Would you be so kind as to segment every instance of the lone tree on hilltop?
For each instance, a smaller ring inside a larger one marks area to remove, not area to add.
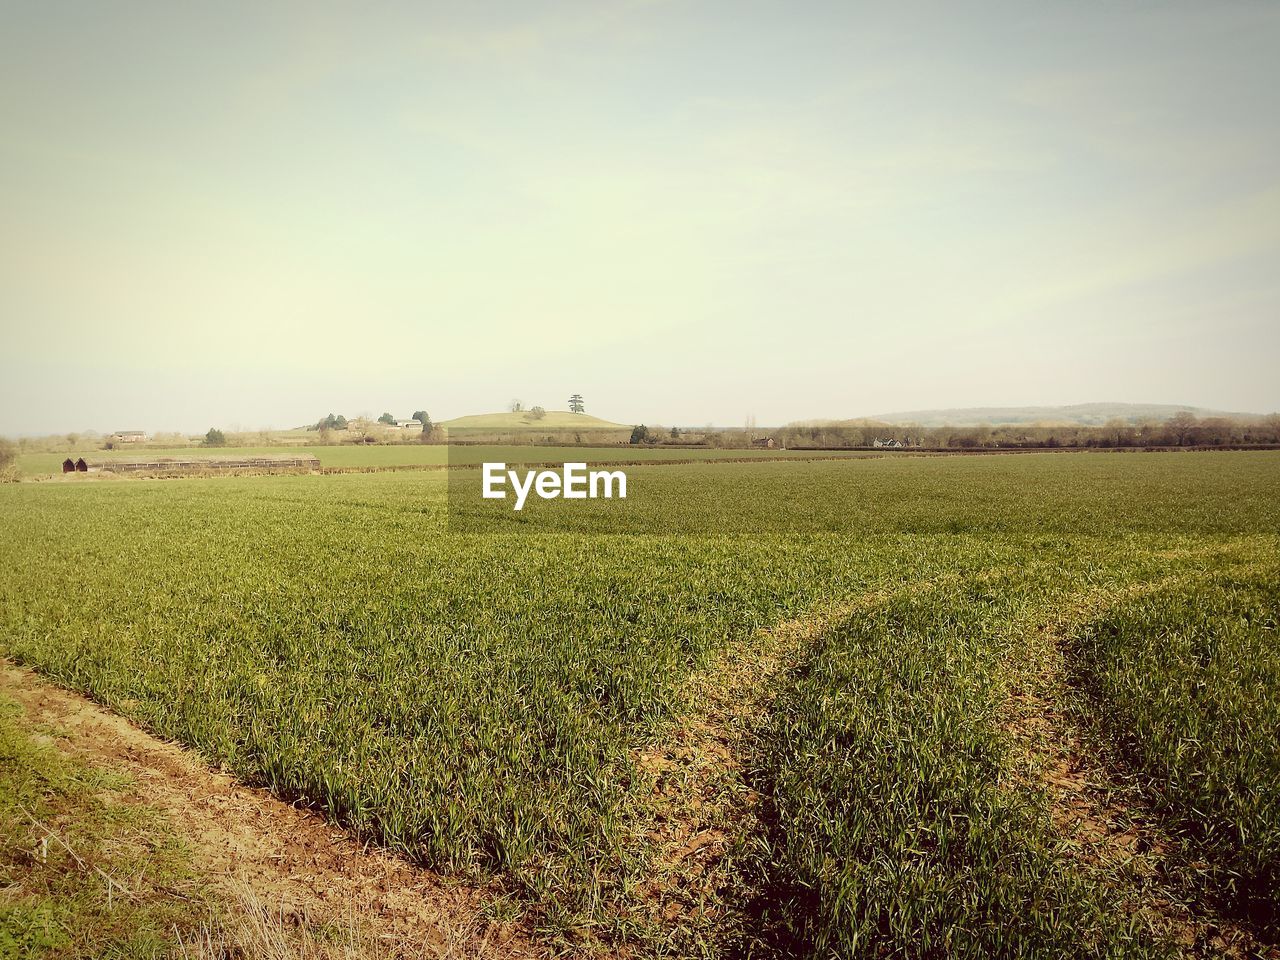
[[[574,393],[569,399],[568,403],[571,413],[580,414],[584,413],[585,408],[583,399],[580,394]]]
[[[392,425],[396,422],[394,417],[390,412],[385,412],[378,418],[378,422],[389,425]]]
[[[538,420],[542,419],[547,415],[545,410],[542,406],[536,405],[531,407],[529,411],[530,417],[534,420]]]
[[[210,428],[202,442],[202,446],[209,447],[222,447],[226,445],[227,441],[225,435],[221,430],[214,428]]]
[[[422,410],[414,412],[411,419],[417,420],[421,423],[425,424],[429,423],[429,416],[426,411]]]

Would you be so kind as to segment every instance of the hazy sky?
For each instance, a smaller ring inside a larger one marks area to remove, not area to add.
[[[454,415],[499,409],[513,397],[559,409],[572,391],[585,394],[588,412],[623,421],[738,424],[947,406],[1149,400],[1265,412],[1280,405],[1280,4],[1274,2],[838,3],[683,2],[307,4],[68,3],[4,3],[0,52],[0,432],[288,426],[332,412]]]

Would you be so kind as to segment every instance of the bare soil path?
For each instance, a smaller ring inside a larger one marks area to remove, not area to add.
[[[159,810],[191,848],[197,865],[235,898],[247,891],[276,915],[310,923],[354,923],[360,928],[363,955],[376,957],[525,958],[541,956],[524,931],[512,925],[487,922],[482,915],[486,892],[454,883],[379,850],[360,845],[316,814],[282,802],[265,791],[246,787],[227,774],[211,771],[198,757],[175,744],[162,741],[84,697],[53,686],[30,671],[0,659],[0,692],[19,703],[30,723],[57,732],[58,746],[90,764],[110,766],[129,775],[137,800]]]

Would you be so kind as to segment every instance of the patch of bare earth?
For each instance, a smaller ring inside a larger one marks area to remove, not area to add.
[[[534,957],[540,955],[521,929],[483,920],[485,892],[451,882],[377,849],[362,846],[312,812],[285,804],[265,791],[246,787],[230,776],[210,770],[199,758],[178,746],[156,738],[87,699],[48,684],[30,671],[0,661],[0,690],[20,704],[30,722],[58,732],[58,746],[90,764],[108,766],[128,774],[136,800],[162,812],[179,837],[190,846],[197,866],[220,887],[236,913],[183,947],[186,956],[329,956],[374,957]],[[337,928],[349,931],[345,945],[298,949],[308,938],[280,932],[290,927],[305,929]]]
[[[1063,852],[1084,870],[1104,877],[1119,895],[1120,905],[1159,938],[1172,943],[1187,956],[1261,957],[1280,960],[1280,948],[1260,942],[1249,930],[1186,899],[1169,858],[1178,851],[1177,841],[1167,834],[1133,785],[1119,781],[1093,751],[1064,706],[1068,701],[1067,669],[1062,644],[1067,630],[1120,600],[1156,588],[1159,584],[1139,584],[1117,592],[1080,599],[1027,638],[1032,669],[1007,703],[1006,727],[1012,738],[1010,773],[1013,784],[1043,791]]]

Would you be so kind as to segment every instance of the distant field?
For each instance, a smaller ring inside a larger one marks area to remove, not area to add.
[[[726,956],[1148,957],[1178,953],[1185,942],[1273,944],[1280,811],[1267,791],[1279,768],[1276,623],[1280,616],[1280,452],[900,458],[633,466],[627,504],[546,502],[522,517],[496,518],[488,534],[451,534],[445,471],[213,479],[168,483],[11,484],[0,489],[0,650],[289,799],[317,805],[346,828],[441,870],[492,880],[547,942],[570,952]],[[444,455],[441,447],[318,448],[359,458]],[[517,448],[539,459],[564,459],[555,448]]]
[[[76,451],[90,461],[111,459],[142,460],[169,458],[178,459],[315,456],[326,467],[386,467],[440,465],[448,463],[478,462],[490,452],[501,453],[510,463],[584,459],[590,461],[753,459],[849,456],[867,456],[867,451],[828,452],[765,450],[740,450],[693,447],[653,447],[625,444],[601,447],[528,445],[474,448],[419,444],[369,444],[330,446],[270,446],[252,447],[141,449]],[[25,476],[59,474],[67,453],[29,453],[18,456],[19,471]]]
[[[83,457],[90,462],[110,460],[145,460],[165,458],[182,460],[204,458],[267,456],[289,457],[317,453],[313,448],[294,446],[275,445],[273,446],[206,448],[195,446],[171,448],[136,448],[109,450],[79,448],[72,453],[25,453],[19,455],[17,461],[20,473],[24,476],[37,476],[61,473],[63,461],[69,457]],[[338,450],[343,448],[319,448]]]

